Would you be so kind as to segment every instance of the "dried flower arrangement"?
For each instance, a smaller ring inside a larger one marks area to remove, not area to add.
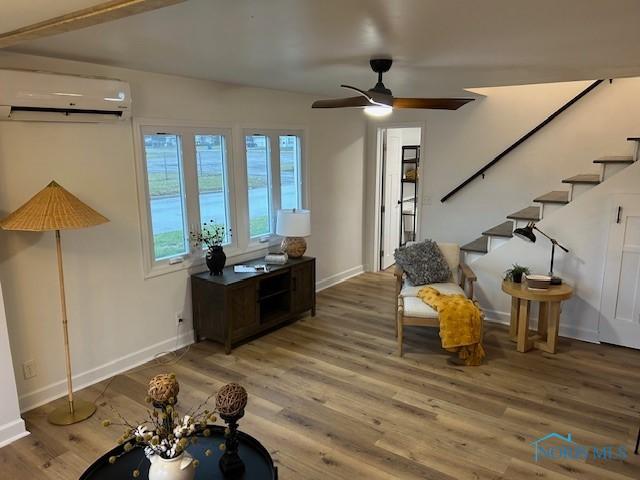
[[[206,408],[207,404],[216,394],[210,395],[197,407],[184,415],[178,414],[175,407],[179,385],[174,374],[162,374],[153,378],[149,385],[149,394],[146,398],[146,402],[153,405],[153,409],[148,409],[147,413],[148,419],[140,422],[131,423],[113,408],[117,420],[103,420],[103,427],[119,426],[124,428],[123,435],[119,438],[118,443],[123,446],[123,453],[109,458],[109,463],[115,463],[118,457],[123,455],[135,448],[144,448],[145,456],[150,459],[154,454],[165,460],[175,459],[186,452],[187,447],[198,442],[197,436],[202,435],[207,437],[211,435],[210,426],[217,421],[215,412]],[[132,472],[133,478],[138,478],[140,474],[139,466]],[[193,459],[191,466],[198,467],[198,461]],[[211,456],[213,452],[206,450],[204,455]]]
[[[224,240],[225,234],[225,229],[223,225],[214,223],[214,220],[210,220],[209,223],[204,222],[201,230],[196,232],[190,231],[190,239],[194,247],[199,247],[204,244],[209,249],[217,246],[221,246]]]

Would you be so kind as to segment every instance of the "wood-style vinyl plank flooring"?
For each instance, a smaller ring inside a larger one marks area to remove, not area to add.
[[[189,408],[229,381],[240,382],[251,396],[240,428],[259,439],[270,451],[278,466],[281,480],[435,479],[441,480],[528,479],[640,479],[640,457],[631,454],[640,422],[640,351],[561,338],[557,355],[534,351],[525,354],[517,353],[505,327],[488,324],[485,335],[486,363],[479,367],[459,367],[447,361],[452,356],[441,349],[436,329],[407,327],[405,358],[395,355],[393,276],[384,274],[364,274],[319,293],[317,317],[307,317],[235,349],[230,356],[225,355],[221,347],[208,341],[193,345],[178,363],[166,367],[155,361],[116,377],[100,400],[97,414],[88,421],[64,428],[47,424],[46,415],[60,400],[25,414],[30,435],[0,450],[0,479],[76,479],[93,460],[114,446],[119,431],[100,427],[101,420],[111,417],[110,403],[126,416],[138,417],[143,409],[147,379],[160,372],[174,371],[181,382],[180,406]],[[534,461],[532,441],[551,432],[570,434],[577,443],[592,446],[623,445],[630,456],[626,460],[562,459]],[[105,381],[79,393],[87,399],[95,399],[105,387]]]

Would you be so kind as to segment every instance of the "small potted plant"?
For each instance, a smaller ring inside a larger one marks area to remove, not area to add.
[[[221,275],[226,262],[226,256],[223,250],[222,245],[225,235],[224,226],[216,223],[211,219],[209,223],[204,222],[201,230],[196,232],[190,232],[190,239],[195,248],[201,248],[203,244],[207,248],[205,256],[206,263],[211,275]]]
[[[528,267],[521,266],[516,263],[509,270],[505,271],[505,275],[504,279],[516,283],[521,283],[523,275],[528,275],[530,272]]]

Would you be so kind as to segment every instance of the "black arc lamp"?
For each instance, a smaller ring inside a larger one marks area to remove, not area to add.
[[[549,274],[551,277],[551,285],[560,285],[563,281],[558,277],[553,275],[554,262],[555,250],[556,245],[567,253],[570,251],[555,239],[547,235],[536,226],[534,222],[530,222],[524,227],[515,229],[513,233],[515,236],[521,239],[532,243],[536,243],[536,237],[534,230],[538,231],[550,241],[552,245],[551,256],[551,260]]]

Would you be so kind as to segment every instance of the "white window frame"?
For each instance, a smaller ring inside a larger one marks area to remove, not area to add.
[[[265,247],[269,245],[277,245],[281,239],[275,234],[276,224],[276,214],[281,205],[280,164],[280,136],[295,136],[299,138],[300,168],[298,181],[300,208],[308,208],[307,181],[308,166],[306,143],[306,129],[244,128],[242,132],[243,172],[246,194],[246,213],[245,217],[246,233],[249,248],[254,249],[259,246]],[[261,135],[267,137],[270,145],[269,182],[270,203],[271,233],[251,238],[250,232],[248,175],[248,163],[246,145],[246,136]]]
[[[234,145],[232,129],[216,125],[196,123],[147,119],[134,119],[133,128],[136,162],[136,171],[143,257],[143,267],[145,278],[149,278],[204,264],[204,251],[194,248],[190,242],[187,254],[156,260],[155,257],[151,218],[150,203],[144,136],[148,134],[173,134],[181,136],[182,152],[183,196],[183,204],[185,212],[185,232],[200,230],[200,208],[195,145],[195,135],[222,135],[225,140],[225,173],[227,196],[227,220],[231,229],[230,242],[224,246],[227,256],[239,255],[237,230],[238,220],[237,215],[233,149]]]

